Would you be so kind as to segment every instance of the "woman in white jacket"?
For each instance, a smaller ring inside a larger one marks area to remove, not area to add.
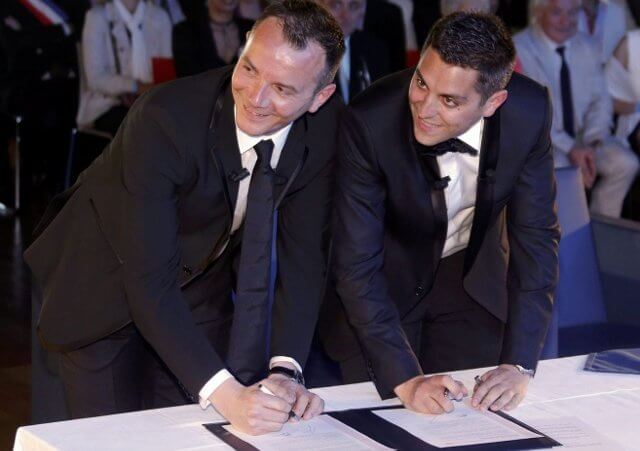
[[[172,24],[167,13],[149,1],[139,0],[110,0],[96,5],[87,12],[82,38],[81,62],[84,76],[77,121],[79,128],[91,127],[114,134],[135,98],[150,87],[153,81],[152,66],[152,58],[172,58],[171,41]]]

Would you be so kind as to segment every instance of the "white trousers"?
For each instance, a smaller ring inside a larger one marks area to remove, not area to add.
[[[591,213],[599,214],[614,217],[620,217],[624,199],[636,176],[640,165],[637,157],[632,150],[612,138],[606,141],[595,153],[597,173],[600,177],[592,189],[590,209]],[[566,154],[556,150],[554,153],[555,167],[565,167],[571,164]]]

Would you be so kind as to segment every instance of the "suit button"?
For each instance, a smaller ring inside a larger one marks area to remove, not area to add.
[[[422,296],[425,290],[424,286],[421,284],[420,284],[416,287],[415,291],[415,295],[418,297]]]
[[[193,271],[191,267],[187,265],[185,265],[183,266],[183,270],[188,276],[192,275]]]

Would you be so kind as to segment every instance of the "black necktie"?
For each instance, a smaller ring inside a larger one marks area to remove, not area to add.
[[[474,157],[479,153],[476,149],[457,138],[453,138],[431,146],[418,145],[418,151],[421,155],[432,156],[440,156],[450,152],[467,153]]]
[[[247,207],[242,238],[235,307],[230,339],[228,358],[229,368],[242,383],[252,383],[267,366],[268,335],[270,316],[269,296],[271,273],[271,259],[273,228],[274,188],[274,172],[270,164],[274,143],[270,140],[260,142],[253,147],[258,157],[251,177],[247,200]]]
[[[570,72],[564,54],[565,50],[565,46],[561,46],[556,49],[556,51],[561,57],[560,81],[562,102],[563,124],[564,129],[571,137],[575,136],[574,119],[573,105]]]

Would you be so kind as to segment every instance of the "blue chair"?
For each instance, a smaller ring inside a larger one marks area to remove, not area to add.
[[[558,215],[562,234],[559,251],[560,278],[556,293],[553,318],[542,358],[583,354],[608,349],[640,346],[640,297],[632,293],[640,293],[640,224],[622,220],[602,217],[590,217],[580,172],[575,168],[560,168],[556,170]]]

